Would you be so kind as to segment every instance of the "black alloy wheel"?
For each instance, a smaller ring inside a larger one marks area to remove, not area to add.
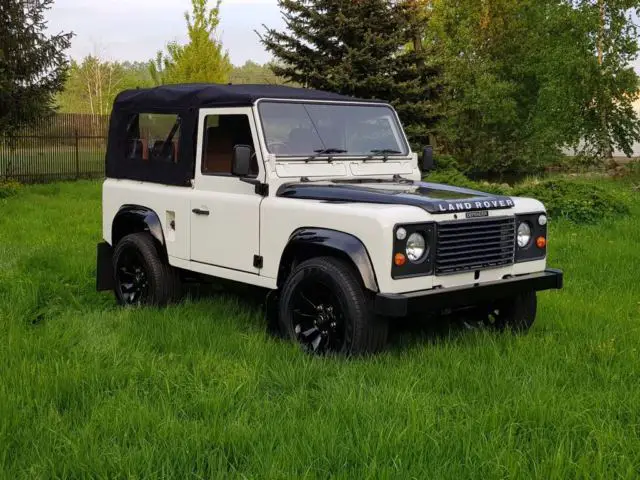
[[[161,246],[157,245],[153,237],[147,232],[140,232],[127,235],[118,242],[114,250],[113,259],[113,267],[116,298],[121,305],[128,306],[146,305],[163,306],[181,298],[181,281],[177,271],[167,263],[166,258],[160,251]]]
[[[278,325],[284,336],[300,344],[305,352],[322,355],[330,354],[359,355],[378,352],[385,346],[388,333],[388,324],[386,319],[376,316],[371,310],[372,294],[364,288],[358,273],[351,264],[341,259],[326,256],[312,258],[302,262],[294,268],[281,289],[278,311]]]
[[[344,313],[337,296],[332,292],[331,288],[320,281],[312,278],[305,278],[293,294],[292,304],[293,326],[296,337],[305,350],[311,353],[323,354],[332,351],[341,351],[346,337],[346,330],[347,326]]]
[[[149,293],[149,280],[143,259],[139,251],[134,246],[129,246],[123,249],[116,262],[115,278],[119,296],[125,305],[140,305],[146,303]]]

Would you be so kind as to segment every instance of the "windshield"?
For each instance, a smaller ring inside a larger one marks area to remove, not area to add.
[[[327,156],[369,156],[408,155],[408,148],[393,110],[385,105],[322,104],[318,103],[289,103],[264,101],[259,103],[259,110],[267,146],[269,152],[278,156],[300,157]]]

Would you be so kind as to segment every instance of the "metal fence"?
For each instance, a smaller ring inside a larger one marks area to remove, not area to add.
[[[109,117],[102,115],[76,114],[57,114],[43,119],[26,127],[10,138],[0,136],[0,179],[12,179],[24,183],[40,183],[61,180],[88,178],[100,178],[104,176],[104,165]]]

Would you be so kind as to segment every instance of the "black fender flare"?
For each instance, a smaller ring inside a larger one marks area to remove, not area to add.
[[[156,212],[149,208],[137,205],[123,205],[116,214],[112,222],[112,246],[115,246],[119,240],[128,234],[137,232],[148,231],[164,251],[165,241],[162,225]]]
[[[362,241],[354,235],[332,229],[305,227],[294,231],[290,237],[281,257],[278,284],[280,285],[285,279],[280,277],[283,269],[299,250],[307,245],[324,249],[349,258],[359,273],[366,289],[375,292],[379,291],[374,268],[367,250]]]

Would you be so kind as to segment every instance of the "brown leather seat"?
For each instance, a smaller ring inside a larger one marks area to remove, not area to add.
[[[211,127],[207,128],[206,149],[204,157],[203,168],[204,173],[231,173],[233,150],[233,141],[230,134],[225,128],[217,127]]]
[[[232,172],[233,150],[235,145],[247,145],[254,149],[249,122],[246,115],[225,115],[218,117],[218,126],[207,127],[205,149],[203,160],[203,173],[208,174],[229,174]],[[251,174],[257,175],[258,171],[258,164],[254,155],[251,164]]]

